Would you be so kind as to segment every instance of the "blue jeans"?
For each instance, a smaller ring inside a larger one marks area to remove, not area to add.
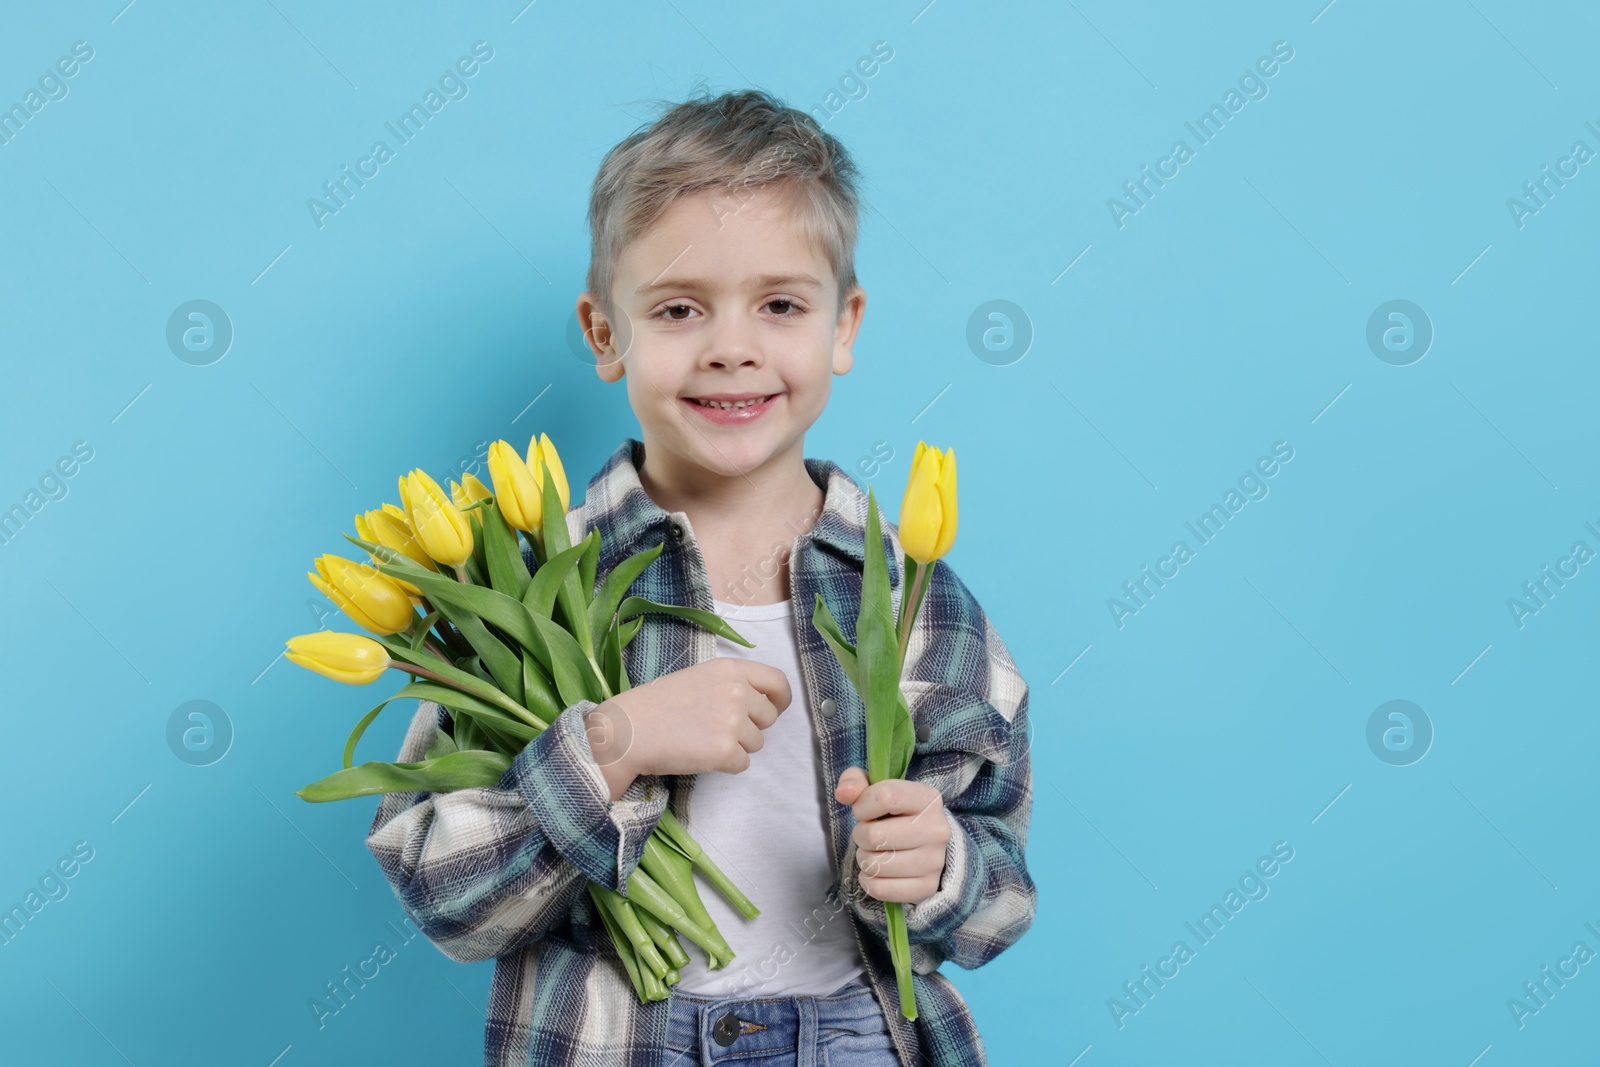
[[[707,1067],[719,1063],[731,1067],[900,1067],[883,1010],[870,986],[854,979],[826,997],[799,995],[724,999],[673,993],[670,1002],[666,1067]]]

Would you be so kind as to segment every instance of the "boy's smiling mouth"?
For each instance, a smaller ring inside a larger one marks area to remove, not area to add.
[[[679,398],[700,416],[716,425],[736,425],[753,421],[766,412],[781,393],[766,394],[754,393],[720,393],[697,397],[686,396]]]

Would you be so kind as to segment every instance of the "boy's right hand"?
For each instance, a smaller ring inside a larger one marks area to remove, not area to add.
[[[718,657],[662,676],[612,697],[590,711],[585,720],[591,750],[613,788],[613,800],[637,776],[649,774],[695,774],[711,771],[739,774],[750,766],[750,754],[764,746],[762,733],[792,701],[791,689],[784,671],[770,665],[734,657]]]

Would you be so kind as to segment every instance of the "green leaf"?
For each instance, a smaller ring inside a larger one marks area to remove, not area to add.
[[[458,750],[472,750],[485,748],[486,743],[481,734],[481,730],[470,717],[462,716],[453,716],[453,738]]]
[[[512,756],[481,750],[460,750],[439,757],[412,763],[370,762],[338,771],[295,792],[304,800],[315,803],[386,793],[415,791],[450,792],[466,788],[494,786],[511,764]]]
[[[580,589],[577,572],[569,570],[564,576],[557,594],[556,603],[560,605],[567,627],[575,636],[586,657],[593,656],[596,645],[596,637],[586,625],[588,594]],[[547,469],[543,472],[542,487],[542,533],[547,554],[551,557],[572,548],[567,527],[566,512],[562,505],[554,481]]]
[[[360,738],[382,710],[391,702],[399,697],[399,693],[387,699],[369,711],[357,724],[348,738],[343,757],[343,767],[348,768],[352,766],[354,750]]]
[[[416,627],[411,640],[411,648],[414,650],[422,648],[429,632],[442,616],[440,612],[434,610],[424,617],[420,625]]]
[[[857,672],[857,654],[855,645],[847,640],[819,591],[816,596],[816,603],[812,618],[813,626],[829,645],[847,675],[859,687]]]
[[[542,732],[542,727],[532,726],[511,716],[504,710],[476,697],[428,680],[422,680],[407,684],[390,699],[411,698],[434,701],[448,708],[459,717],[464,714],[491,726],[524,742],[531,740]]]
[[[518,545],[516,535],[507,524],[499,508],[491,505],[479,509],[476,513],[482,516],[482,539],[492,589],[521,601],[530,581],[529,572]]]
[[[890,749],[888,756],[886,778],[904,778],[914,752],[915,738],[915,729],[904,694],[900,692],[897,706],[893,721]]]
[[[754,647],[753,643],[744,638],[730,627],[726,620],[712,612],[679,605],[660,604],[641,597],[631,596],[624,599],[618,609],[619,623],[643,612],[658,612],[685,618],[695,622],[717,634],[746,647]]]
[[[611,569],[588,608],[588,624],[597,643],[612,623],[612,619],[626,595],[628,590],[644,570],[660,555],[664,548],[662,543],[634,554]]]
[[[526,706],[547,723],[553,722],[566,705],[558,699],[558,692],[549,674],[530,653],[524,652],[524,678]]]
[[[547,555],[552,556],[571,547],[565,512],[561,505],[559,495],[552,479],[545,470],[541,479],[541,472],[534,472],[536,479],[541,480],[541,531]]]
[[[435,759],[446,754],[457,751],[454,741],[450,735],[442,729],[438,729],[434,741],[425,754],[425,759]],[[346,767],[350,766],[347,760]]]
[[[467,562],[468,573],[473,573],[473,580],[479,584],[488,584],[482,576],[486,571],[486,563],[485,538],[479,518],[483,511],[468,513],[469,524],[473,534],[473,554]]]
[[[550,558],[536,569],[533,578],[521,600],[531,612],[551,619],[556,597],[572,567],[580,562],[585,549],[580,545],[565,550]]]
[[[498,707],[516,718],[524,720],[532,716],[526,708],[513,701],[491,681],[483,679],[424,650],[420,651],[412,650],[404,641],[382,636],[374,638],[389,652],[391,658],[402,664],[409,664],[424,668],[440,676],[448,686],[455,687]]]
[[[611,627],[601,640],[602,668],[614,692],[618,693],[626,691],[631,687],[622,650],[620,635],[620,627]]]
[[[451,578],[413,566],[382,563],[377,566],[380,572],[412,582],[429,600],[452,620],[465,611],[497,627],[522,646],[538,654],[543,644],[536,639],[529,611],[521,601],[488,587],[459,582]]]
[[[582,543],[584,548],[579,567],[579,579],[586,601],[592,600],[595,589],[595,578],[601,539],[600,532],[597,527],[590,531]]]
[[[860,694],[866,709],[869,782],[875,783],[889,777],[889,767],[894,751],[894,729],[900,671],[899,652],[893,628],[891,592],[875,494],[869,486],[868,514],[865,533],[864,569],[860,608],[856,626],[858,668],[867,684]]]
[[[638,616],[628,622],[620,623],[617,628],[620,634],[621,646],[625,649],[643,626],[643,616]]]
[[[521,704],[525,696],[522,683],[520,656],[489,631],[480,618],[446,601],[441,601],[441,609],[477,653],[501,689],[514,702]]]
[[[571,634],[555,622],[536,615],[533,619],[541,634],[546,639],[551,670],[559,697],[565,707],[583,699],[589,699],[598,703],[607,697],[601,691],[600,679],[595,675],[596,668]]]

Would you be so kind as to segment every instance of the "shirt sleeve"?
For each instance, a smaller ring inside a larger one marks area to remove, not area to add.
[[[473,962],[507,954],[563,923],[579,893],[592,881],[622,894],[666,805],[668,795],[661,775],[639,776],[615,802],[587,739],[584,715],[598,705],[586,699],[564,709],[549,726],[523,748],[495,786],[446,791],[383,794],[366,842],[406,911],[451,960]],[[398,762],[420,761],[435,739],[443,715],[437,702],[421,702],[401,749]]]
[[[906,776],[939,788],[950,830],[941,880],[933,896],[903,907],[914,972],[930,973],[946,958],[969,970],[984,965],[1021,937],[1035,920],[1037,892],[1025,862],[1025,845],[1031,817],[1032,793],[1027,686],[1001,638],[958,577],[941,561],[937,566],[908,650],[907,693],[914,723],[932,727],[927,743],[919,742]],[[888,933],[884,902],[868,895],[861,885],[853,835],[843,860],[842,892],[862,924],[886,940]]]

